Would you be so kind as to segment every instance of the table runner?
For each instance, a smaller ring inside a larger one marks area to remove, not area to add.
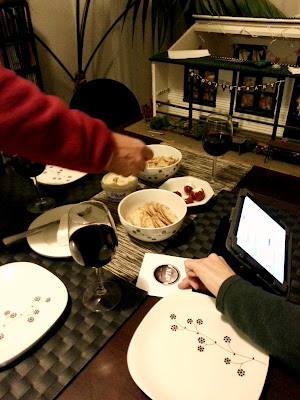
[[[129,236],[121,224],[117,212],[118,203],[108,202],[105,194],[103,191],[93,197],[96,199],[102,201],[108,206],[116,223],[119,245],[117,253],[115,257],[109,265],[108,270],[132,282],[138,277],[139,272],[145,252],[161,253],[166,246],[172,239],[169,239],[162,242],[153,243],[143,242]],[[249,165],[222,159],[218,159],[217,164],[217,182],[210,183],[216,196],[222,190],[231,191],[252,167]],[[176,176],[180,176],[191,175],[195,177],[206,181],[210,181],[211,174],[212,158],[203,153],[199,154],[188,151],[184,149],[180,149],[183,156],[181,166]],[[210,205],[188,208],[188,212],[181,230],[199,213],[203,213],[207,208]],[[158,187],[156,185],[139,181],[138,190],[151,187]]]

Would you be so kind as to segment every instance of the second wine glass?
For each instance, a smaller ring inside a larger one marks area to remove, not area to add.
[[[40,191],[38,182],[37,177],[39,175],[44,171],[46,166],[43,164],[32,161],[15,155],[12,159],[12,165],[15,171],[22,176],[33,179],[34,185],[36,192],[36,196],[27,206],[27,210],[33,213],[42,213],[49,210],[53,209],[56,205],[56,201],[52,198],[48,197],[42,197]]]
[[[83,304],[90,310],[94,312],[105,312],[111,310],[118,304],[121,299],[121,291],[117,283],[110,281],[103,281],[102,271],[102,267],[111,261],[115,253],[118,243],[114,221],[107,207],[100,201],[85,201],[74,206],[69,210],[68,217],[68,226],[69,244],[71,255],[78,264],[84,267],[96,269],[97,281],[86,289],[83,296]]]
[[[204,129],[202,141],[205,152],[213,156],[213,162],[211,178],[213,183],[216,179],[216,165],[217,157],[225,154],[230,148],[232,142],[233,134],[233,129],[232,118],[230,115],[216,114],[210,114],[207,118]]]

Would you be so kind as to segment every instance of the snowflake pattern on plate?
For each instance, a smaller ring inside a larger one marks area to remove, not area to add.
[[[32,301],[30,305],[24,309],[21,313],[14,312],[13,310],[6,310],[3,312],[2,319],[0,317],[0,340],[3,340],[5,337],[5,328],[9,326],[13,323],[21,318],[26,318],[27,323],[32,323],[36,321],[36,317],[40,314],[41,310],[40,309],[41,305],[45,303],[45,304],[50,303],[51,299],[50,297],[46,297],[44,300],[39,296],[35,296]]]
[[[223,338],[223,343],[218,343],[217,341],[201,332],[200,333],[199,327],[204,324],[204,320],[201,318],[197,318],[195,322],[192,318],[188,318],[185,324],[178,321],[176,313],[169,314],[172,321],[171,330],[174,332],[181,330],[189,331],[199,336],[197,339],[198,344],[197,347],[197,351],[201,353],[205,351],[208,346],[217,346],[222,351],[231,354],[231,358],[227,357],[224,358],[224,363],[227,365],[238,365],[237,374],[240,377],[244,377],[246,373],[244,365],[250,362],[255,362],[260,363],[266,365],[262,361],[246,355],[236,353],[231,346],[232,338],[226,334]],[[242,362],[235,360],[238,358],[243,358],[244,360]]]

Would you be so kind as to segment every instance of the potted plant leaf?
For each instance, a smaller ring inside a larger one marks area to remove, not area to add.
[[[70,72],[62,61],[57,57],[52,49],[35,33],[36,40],[50,53],[73,82],[75,91],[74,96],[76,96],[79,89],[87,84],[86,74],[91,62],[107,38],[118,24],[124,24],[129,17],[132,18],[132,38],[134,37],[135,29],[138,19],[141,15],[142,36],[144,40],[146,30],[147,16],[151,12],[151,27],[153,48],[156,43],[160,49],[167,37],[172,44],[172,34],[178,21],[183,22],[186,29],[193,24],[193,14],[245,17],[285,17],[269,0],[238,0],[133,0],[128,0],[125,5],[120,6],[120,12],[118,16],[100,39],[88,58],[85,66],[83,63],[84,39],[91,1],[89,0],[76,0],[76,33],[77,55],[77,70],[74,75]],[[111,80],[108,82],[104,79],[100,82],[96,78],[94,82],[88,84],[95,93],[97,90],[99,97],[103,96],[103,92],[112,92],[118,90],[123,90],[122,84],[118,85],[115,81]],[[103,101],[98,107],[113,108],[109,102],[114,102],[117,96],[109,100]],[[106,86],[101,89],[100,83],[102,83]],[[93,83],[97,83],[98,87],[95,89]],[[126,103],[126,99],[118,108]],[[100,114],[95,116],[103,118]],[[88,100],[92,97],[87,95]],[[136,110],[136,103],[134,107]]]
[[[91,0],[85,0],[82,15],[80,18],[81,0],[76,0],[76,24],[77,58],[77,71],[74,77],[63,63],[37,34],[34,35],[37,40],[55,59],[74,83],[76,89],[86,81],[86,73],[95,55],[105,40],[116,26],[120,23],[125,23],[130,11],[132,11],[132,35],[134,35],[138,14],[141,8],[142,28],[144,38],[147,18],[148,13],[151,12],[151,22],[153,47],[156,38],[159,49],[165,40],[169,28],[172,35],[175,22],[180,19],[184,20],[187,28],[193,23],[193,14],[241,17],[285,18],[284,14],[277,9],[269,0],[244,0],[240,1],[232,0],[134,0],[128,0],[124,9],[121,10],[119,15],[101,38],[89,58],[85,66],[83,66],[83,55],[85,31]]]

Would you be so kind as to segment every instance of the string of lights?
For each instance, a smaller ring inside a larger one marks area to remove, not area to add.
[[[190,79],[190,83],[191,81],[195,82],[195,79],[200,81],[200,84],[206,84],[214,88],[222,87],[222,88],[224,92],[227,88],[230,91],[236,89],[238,92],[242,90],[247,91],[254,91],[261,90],[259,89],[265,90],[269,87],[274,88],[278,83],[278,85],[285,82],[285,80],[277,80],[273,82],[264,83],[264,84],[251,85],[247,86],[243,85],[239,86],[240,85],[234,85],[222,82],[218,82],[212,81],[203,77],[199,74],[194,71],[195,70],[190,69],[189,71]]]

